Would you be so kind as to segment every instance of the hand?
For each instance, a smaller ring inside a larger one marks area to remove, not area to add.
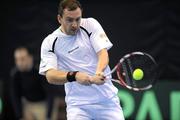
[[[96,71],[96,75],[100,76],[104,76],[104,72],[100,72]]]
[[[76,81],[81,84],[86,85],[90,85],[91,84],[90,79],[91,81],[91,77],[86,73],[81,72],[77,72],[75,78],[76,76]]]
[[[105,83],[105,78],[103,74],[99,74],[97,75],[97,74],[91,77],[91,81],[90,81],[92,84],[101,85]]]

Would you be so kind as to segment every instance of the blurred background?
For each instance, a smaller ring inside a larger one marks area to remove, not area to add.
[[[110,59],[110,66],[113,67],[122,56],[130,52],[137,51],[142,51],[151,54],[156,60],[159,66],[160,75],[159,76],[158,82],[154,88],[148,91],[137,93],[122,88],[119,94],[126,119],[132,119],[143,120],[147,119],[160,120],[168,119],[175,120],[180,120],[180,52],[180,6],[179,2],[171,0],[167,1],[153,0],[128,0],[124,1],[120,0],[119,1],[113,0],[109,1],[95,0],[80,0],[83,7],[83,17],[94,17],[100,22],[106,32],[107,35],[114,45],[112,49],[109,51]],[[24,1],[17,0],[8,2],[1,1],[1,44],[0,50],[1,60],[0,64],[1,68],[0,73],[0,120],[16,120],[12,106],[9,90],[10,86],[10,72],[14,65],[14,50],[19,46],[26,46],[31,49],[34,59],[35,65],[38,66],[40,59],[40,49],[41,43],[45,37],[56,29],[59,25],[56,19],[57,11],[59,0],[28,0]],[[63,110],[59,112],[65,112],[65,106],[61,105]],[[66,118],[58,118],[62,120]],[[62,93],[63,89],[60,90]],[[63,113],[58,113],[63,115]]]

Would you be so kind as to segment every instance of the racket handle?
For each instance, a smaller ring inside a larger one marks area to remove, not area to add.
[[[112,74],[114,72],[115,72],[118,67],[119,63],[108,73],[107,73],[104,75],[105,77]]]
[[[112,74],[112,72],[108,72],[110,73],[106,73],[104,76],[106,77]]]

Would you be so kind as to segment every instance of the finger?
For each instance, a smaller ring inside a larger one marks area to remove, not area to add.
[[[100,76],[104,76],[104,73],[102,72],[97,72],[96,75]]]
[[[100,79],[97,81],[101,84],[105,83],[104,79],[102,79],[104,78]]]
[[[102,81],[97,84],[100,85],[101,85],[105,83],[106,82]]]
[[[93,84],[93,77],[91,75],[89,78],[89,83],[92,84]]]
[[[99,78],[104,81],[106,79],[104,78],[106,77],[102,76]]]
[[[102,78],[99,80],[103,81],[106,79]]]
[[[88,86],[92,84],[88,82],[87,82],[82,85]]]
[[[103,79],[103,81],[106,77],[102,75],[98,76],[102,78],[100,79]]]
[[[90,79],[86,81],[86,83],[87,85],[91,85],[92,84],[91,80],[91,76]]]
[[[92,84],[83,84],[86,86],[90,86]]]
[[[104,77],[104,71],[103,73],[102,71],[100,75]]]

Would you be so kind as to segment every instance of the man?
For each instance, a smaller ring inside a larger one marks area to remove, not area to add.
[[[121,108],[119,104],[119,100],[117,96],[117,89],[113,85],[110,79],[112,76],[103,76],[111,70],[108,65],[109,59],[107,50],[111,48],[112,44],[107,37],[103,29],[99,23],[93,18],[88,18],[86,19],[82,18],[82,10],[81,6],[79,2],[75,0],[63,0],[59,5],[58,14],[57,19],[61,26],[51,34],[45,38],[42,44],[41,49],[41,58],[40,69],[39,73],[46,76],[49,83],[58,85],[64,84],[65,86],[66,97],[65,98],[67,106],[67,119],[70,120],[124,120],[123,113]]]
[[[14,111],[17,119],[30,120],[45,120],[46,118],[46,105],[45,101],[46,97],[45,85],[45,81],[42,76],[41,77],[38,73],[38,70],[34,67],[33,62],[33,57],[29,51],[26,47],[19,47],[15,50],[14,54],[15,62],[16,67],[11,71],[11,76],[10,89],[12,102]]]

